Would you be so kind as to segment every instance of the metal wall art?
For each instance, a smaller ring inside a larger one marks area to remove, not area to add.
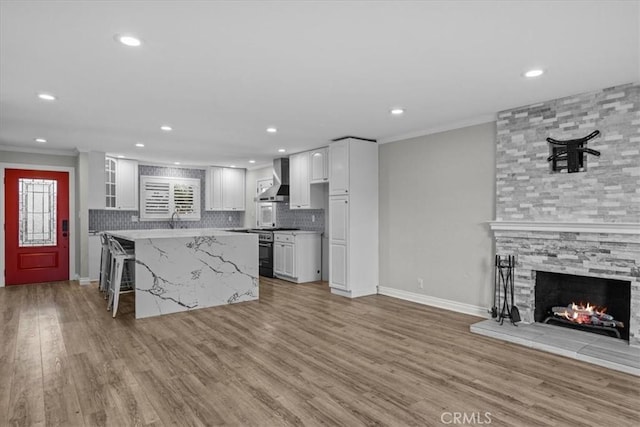
[[[584,164],[584,153],[600,156],[600,152],[586,147],[586,143],[600,134],[599,129],[584,137],[576,139],[561,141],[551,138],[545,139],[550,143],[554,145],[552,153],[546,160],[552,163],[552,171],[560,171],[566,167],[568,173],[580,172]]]

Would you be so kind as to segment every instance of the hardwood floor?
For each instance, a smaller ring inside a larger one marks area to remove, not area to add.
[[[133,295],[124,295],[118,317],[113,320],[95,286],[83,286],[70,282],[0,288],[0,425],[156,425],[232,425],[236,426],[321,425],[355,426],[360,425],[419,426],[467,424],[500,426],[569,425],[630,426],[640,422],[640,378],[469,333],[469,327],[477,318],[377,295],[353,300],[332,296],[325,283],[297,285],[277,280],[261,279],[259,302],[250,302],[140,320],[133,319]]]

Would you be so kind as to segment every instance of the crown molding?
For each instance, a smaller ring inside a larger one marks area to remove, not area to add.
[[[476,117],[460,121],[452,122],[445,124],[410,133],[379,139],[377,144],[384,144],[394,142],[402,141],[434,134],[449,131],[496,121],[497,119],[497,114],[489,114],[477,116]]]
[[[79,152],[75,149],[64,150],[60,149],[50,149],[34,147],[25,147],[5,145],[0,145],[0,151],[16,152],[20,152],[36,154],[56,155],[63,156],[67,156],[76,157]]]

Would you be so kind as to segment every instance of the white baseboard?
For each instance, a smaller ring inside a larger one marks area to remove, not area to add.
[[[91,279],[88,277],[84,278],[80,277],[78,280],[80,285],[89,285],[91,283]]]
[[[343,290],[335,288],[331,288],[331,293],[337,295],[349,298],[356,298],[364,296],[372,295],[376,295],[376,291],[362,290]]]
[[[435,297],[411,292],[382,286],[378,286],[378,293],[384,295],[422,304],[440,308],[456,312],[472,315],[484,318],[488,318],[489,314],[486,307],[482,307],[459,302]]]

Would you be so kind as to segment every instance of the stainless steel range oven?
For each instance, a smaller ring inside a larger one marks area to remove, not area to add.
[[[273,232],[269,231],[265,231],[254,229],[248,231],[251,233],[258,233],[259,255],[259,276],[274,277],[273,272]]]

